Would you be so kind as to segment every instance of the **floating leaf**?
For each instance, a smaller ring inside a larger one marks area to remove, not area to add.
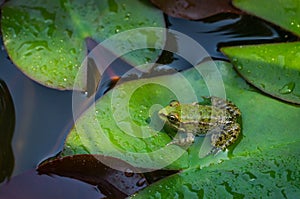
[[[299,161],[299,150],[297,150],[300,140],[298,119],[300,115],[300,108],[274,99],[261,94],[247,84],[236,73],[230,64],[223,62],[217,62],[218,70],[222,75],[225,86],[227,98],[233,101],[240,109],[242,113],[243,126],[242,135],[240,141],[233,150],[229,151],[229,156],[224,153],[220,153],[216,156],[200,157],[203,138],[199,137],[189,149],[188,154],[184,153],[180,159],[167,167],[172,168],[182,168],[182,172],[166,178],[144,189],[140,194],[136,194],[135,197],[146,198],[152,197],[156,198],[179,197],[212,197],[216,194],[220,197],[244,196],[254,197],[258,195],[268,197],[270,193],[293,197],[300,193],[300,182],[298,169]],[[96,153],[116,156],[138,165],[151,166],[151,162],[145,158],[135,159],[133,152],[149,153],[164,147],[171,140],[163,132],[157,133],[153,132],[154,136],[142,139],[126,134],[126,128],[130,127],[130,122],[137,124],[138,126],[149,125],[146,121],[153,105],[159,104],[163,106],[169,103],[170,99],[182,98],[188,101],[196,100],[186,94],[189,87],[185,83],[186,79],[190,84],[197,98],[209,95],[206,84],[196,69],[191,69],[178,74],[138,80],[121,84],[110,91],[97,102],[94,111],[88,110],[78,122],[76,128],[72,130],[66,141],[64,155],[86,153]],[[166,151],[157,158],[167,162],[177,155],[175,151]],[[130,95],[129,104],[120,103],[116,107],[112,101]],[[126,112],[117,112],[127,107],[132,121],[126,122]],[[205,68],[212,65],[208,62],[197,66],[197,69]],[[208,78],[212,78],[213,71],[208,70]],[[175,86],[181,93],[172,93]],[[124,153],[114,153],[116,148]],[[123,125],[119,119],[123,119]],[[132,155],[130,159],[127,154]],[[133,89],[136,92],[130,93]],[[156,161],[155,157],[151,160]]]
[[[72,1],[53,1],[49,0],[45,1],[32,0],[28,1],[13,0],[7,2],[2,8],[2,14],[1,27],[5,46],[12,61],[27,75],[33,79],[47,86],[62,89],[72,89],[76,75],[87,53],[87,49],[85,45],[85,39],[91,38],[100,43],[111,36],[124,31],[141,27],[164,27],[164,20],[162,12],[152,6],[145,0],[141,1],[129,0],[111,0],[101,1],[91,0],[83,2],[78,0]],[[163,32],[158,35],[145,31],[140,33],[140,37],[135,37],[128,40],[131,35],[127,35],[120,43],[135,41],[141,43],[144,48],[152,48],[141,50],[127,54],[124,58],[134,65],[147,63],[156,60],[160,52],[159,50],[153,50],[152,47],[157,43],[162,43]],[[130,44],[126,46],[130,49]],[[83,88],[74,88],[77,89],[85,89]]]
[[[273,96],[289,102],[300,104],[300,42],[295,42],[293,43],[270,44],[262,45],[245,46],[235,47],[230,47],[222,48],[222,51],[228,56],[235,67],[242,76],[250,83],[261,90]]]
[[[171,16],[189,19],[196,20],[202,19],[208,17],[221,13],[232,13],[241,14],[241,11],[237,9],[231,5],[231,0],[221,0],[223,1],[215,0],[210,0],[208,4],[206,0],[181,0],[177,1],[167,0],[162,1],[158,0],[151,0],[151,2],[162,10],[167,14]]]
[[[6,179],[4,178],[10,178],[11,175],[13,171],[14,165],[14,157],[13,150],[11,145],[15,127],[15,113],[13,101],[9,91],[5,83],[1,79],[0,81],[0,135],[0,183]]]
[[[245,11],[255,15],[269,21],[286,29],[300,36],[300,0],[290,0],[286,1],[280,0],[274,0],[271,2],[268,0],[233,0],[233,5]]]
[[[300,180],[298,166],[300,164],[299,138],[297,142],[287,143],[278,147],[266,149],[260,152],[249,151],[249,156],[236,156],[230,160],[217,164],[211,165],[202,169],[190,169],[178,174],[166,178],[150,186],[130,198],[140,198],[144,199],[151,198],[255,198],[259,196],[263,198],[297,198],[300,193]]]

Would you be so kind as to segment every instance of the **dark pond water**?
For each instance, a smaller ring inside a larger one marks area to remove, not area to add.
[[[100,191],[94,186],[72,179],[55,176],[37,175],[35,169],[39,163],[47,158],[55,155],[62,149],[64,140],[73,123],[72,106],[72,91],[60,91],[44,87],[33,81],[20,72],[14,64],[9,60],[3,46],[0,51],[0,79],[4,81],[8,88],[12,97],[15,110],[15,128],[12,137],[12,145],[14,160],[13,172],[9,182],[4,181],[0,187],[0,198],[99,198],[103,197]],[[192,21],[170,17],[166,17],[168,28],[176,30],[188,35],[198,41],[214,59],[227,60],[218,50],[221,46],[232,45],[266,43],[284,41],[292,41],[297,38],[292,35],[285,32],[280,29],[252,16],[227,15],[221,14],[202,21]],[[163,63],[167,63],[179,71],[192,67],[179,57],[167,53],[163,53],[163,57],[159,59]],[[98,94],[99,98],[112,84],[106,81],[102,83]],[[116,67],[111,68],[119,75],[126,71],[121,71]],[[3,127],[0,126],[0,140],[4,137]]]

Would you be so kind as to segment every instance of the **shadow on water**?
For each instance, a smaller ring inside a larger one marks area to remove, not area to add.
[[[13,171],[14,165],[14,156],[12,148],[12,141],[15,125],[15,114],[14,105],[9,91],[4,81],[0,80],[0,130],[1,128],[0,135],[0,183],[3,182],[6,178],[9,179]]]
[[[7,171],[12,172],[12,176],[17,175],[29,169],[35,168],[45,157],[53,156],[60,151],[67,133],[73,124],[72,103],[72,91],[61,91],[47,88],[33,81],[26,76],[10,61],[6,52],[2,45],[2,50],[0,50],[0,78],[7,86],[10,92],[12,100],[14,104],[15,116],[11,120],[7,119],[12,116],[5,114],[5,125],[0,127],[0,142],[11,143],[13,153],[15,158],[13,171],[11,167],[6,167]],[[14,134],[12,135],[13,132],[3,132],[3,128],[7,128],[8,121],[15,123],[14,130]]]

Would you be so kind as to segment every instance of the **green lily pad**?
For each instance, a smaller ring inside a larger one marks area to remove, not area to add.
[[[189,82],[197,100],[209,94],[206,85],[198,71],[194,69],[171,75],[133,81],[121,84],[109,92],[95,104],[95,108],[87,111],[78,121],[76,127],[70,133],[66,141],[63,156],[85,153],[110,155],[130,162],[137,166],[149,167],[154,166],[149,160],[156,161],[156,157],[165,163],[171,163],[167,168],[179,169],[183,171],[153,184],[134,196],[140,198],[197,197],[204,196],[210,198],[216,194],[220,197],[227,196],[269,196],[273,194],[280,194],[284,196],[292,197],[300,193],[299,163],[299,152],[298,148],[300,140],[298,119],[300,115],[300,108],[296,106],[279,101],[261,94],[247,84],[244,80],[240,78],[230,64],[225,62],[216,62],[219,71],[222,75],[226,91],[227,98],[233,101],[240,109],[242,113],[243,128],[240,142],[236,144],[235,148],[231,148],[229,152],[221,152],[215,156],[200,157],[203,137],[199,137],[186,153],[182,153],[181,157],[172,163],[178,152],[182,152],[179,147],[174,146],[170,151],[166,150],[158,157],[152,156],[151,152],[163,149],[170,139],[164,132],[154,131],[147,121],[149,113],[153,112],[161,106],[168,104],[170,100],[182,97],[184,101],[195,101],[193,97],[188,96],[186,92],[189,88],[185,81]],[[142,135],[141,130],[137,128],[143,126],[149,130],[144,129],[143,133],[153,133],[152,137],[142,139],[137,137],[138,132]],[[139,158],[136,153],[148,153],[148,158]],[[196,67],[198,69],[204,68],[211,63],[207,62]],[[182,92],[174,94],[172,85]],[[133,132],[137,134],[128,134],[130,127],[135,128]],[[125,96],[130,96],[128,100],[124,100]]]
[[[34,0],[25,1],[17,0],[10,0],[2,8],[1,28],[5,46],[12,61],[28,76],[42,84],[51,87],[61,89],[72,89],[76,75],[87,53],[87,48],[85,44],[85,38],[91,38],[99,43],[113,35],[128,30],[143,27],[164,27],[164,20],[162,12],[154,7],[146,0],[141,1],[129,0],[111,0],[101,1],[91,0],[83,2],[79,0],[72,1],[68,0],[62,1],[56,1],[48,0],[44,1]],[[155,61],[160,53],[160,50],[152,50],[156,43],[162,43],[165,34],[162,31],[160,35],[156,35],[151,32],[143,31],[140,37],[134,37],[134,41],[141,44],[145,49],[130,53],[123,57],[133,65],[137,65]],[[122,47],[128,38],[125,38],[120,46]],[[130,44],[126,46],[130,49]],[[114,48],[109,50],[114,52]],[[74,88],[83,90],[84,88]],[[97,55],[99,59],[101,55]]]
[[[234,47],[227,47],[221,49],[229,58],[240,74],[250,83],[261,90],[273,96],[289,102],[300,104],[300,42],[296,42],[292,43],[271,44],[261,45],[246,46]]]
[[[257,198],[258,196],[264,198],[297,198],[300,193],[300,180],[298,166],[300,164],[299,138],[298,141],[284,144],[278,147],[266,149],[260,152],[249,151],[249,155],[245,156],[236,156],[230,160],[217,164],[211,165],[202,169],[188,169],[181,173],[173,175],[153,184],[131,197],[136,199],[141,198],[145,199],[162,198]]]
[[[300,36],[300,0],[285,0],[287,1],[279,0],[275,0],[271,1],[267,0],[233,0],[233,5],[239,8],[264,19],[269,21],[282,27]]]

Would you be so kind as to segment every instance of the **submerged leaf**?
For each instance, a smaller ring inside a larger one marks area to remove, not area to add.
[[[238,72],[250,83],[261,90],[273,96],[289,102],[300,104],[300,42],[296,42],[292,43],[271,44],[261,45],[246,46],[232,47],[227,47],[221,49],[228,56]]]
[[[72,1],[53,1],[49,0],[45,1],[33,0],[26,1],[16,0],[10,0],[2,8],[1,28],[5,46],[12,61],[28,76],[44,85],[60,89],[72,89],[74,84],[74,80],[83,61],[88,52],[85,43],[85,38],[91,38],[98,42],[100,42],[116,34],[124,31],[141,27],[164,27],[164,20],[162,12],[152,6],[145,0],[141,1],[129,0],[109,0],[101,1],[91,0],[83,2],[78,0]],[[151,62],[157,59],[160,51],[152,49],[152,46],[157,43],[163,43],[164,32],[157,35],[144,31],[139,38],[135,37],[129,41],[127,37],[133,37],[133,35],[129,35],[120,42],[123,46],[125,41],[130,49],[128,42],[134,41],[141,44],[145,49],[130,53],[124,56],[126,60],[135,65]],[[106,59],[100,55],[97,55],[97,59]],[[76,89],[86,89],[81,87]]]
[[[289,0],[285,1],[281,0],[275,0],[271,1],[267,0],[233,0],[233,5],[239,8],[264,19],[269,21],[286,29],[300,36],[300,0]]]
[[[167,14],[171,16],[189,19],[196,20],[202,19],[208,17],[218,14],[223,13],[234,13],[239,14],[242,12],[231,5],[231,0],[210,0],[209,3],[205,0],[176,0],[178,1],[166,0],[162,1],[158,0],[151,0],[151,2],[162,10]]]

